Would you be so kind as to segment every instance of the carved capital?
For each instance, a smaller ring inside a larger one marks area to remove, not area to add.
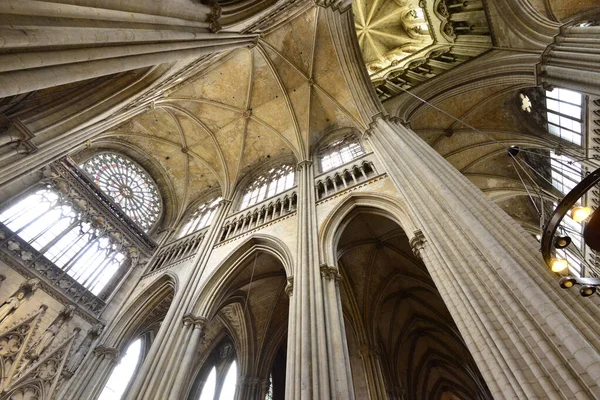
[[[300,161],[297,165],[297,170],[300,170],[304,168],[308,168],[312,166],[312,161],[310,160],[302,160],[304,161]]]
[[[421,230],[416,230],[413,237],[411,238],[409,242],[413,252],[417,257],[422,258],[421,255],[421,250],[423,250],[426,242],[426,239],[424,235]]]
[[[114,361],[118,359],[120,354],[119,350],[115,348],[109,347],[102,345],[98,345],[94,350],[94,354],[97,356],[102,356],[106,359],[111,360],[109,361]]]
[[[191,314],[187,314],[183,316],[183,322],[184,326],[188,326],[193,325],[194,329],[204,329],[208,322],[208,318],[200,316],[195,316]]]
[[[379,349],[375,346],[367,345],[369,344],[364,344],[359,347],[359,351],[360,355],[364,360],[364,358],[373,357],[379,357],[380,353]]]
[[[286,286],[284,290],[288,297],[291,297],[293,293],[293,289],[294,277],[292,276],[288,277],[287,278],[287,282]]]
[[[336,267],[329,266],[323,263],[320,267],[320,271],[322,278],[324,278],[328,280],[334,280],[337,284],[341,279],[341,275]]]

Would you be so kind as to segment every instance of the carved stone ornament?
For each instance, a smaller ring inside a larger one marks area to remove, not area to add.
[[[102,356],[107,359],[114,361],[118,359],[120,354],[119,350],[115,348],[109,347],[102,345],[98,345],[94,350],[94,354],[97,356]]]
[[[184,326],[188,326],[193,325],[195,329],[196,328],[200,329],[204,329],[208,322],[208,318],[202,316],[198,317],[191,314],[187,314],[183,316],[183,322]]]
[[[76,350],[70,358],[67,365],[66,369],[71,375],[75,372],[87,354],[93,342],[98,338],[102,331],[104,326],[99,323],[92,326],[85,337]]]
[[[285,287],[284,290],[287,296],[290,297],[293,295],[293,289],[294,277],[292,276],[288,277],[287,278],[287,282]]]
[[[323,263],[320,267],[320,272],[322,277],[327,279],[330,280],[335,280],[337,284],[341,279],[341,275],[336,267],[329,266]]]
[[[424,246],[426,242],[425,236],[423,234],[421,230],[417,230],[414,232],[414,236],[410,239],[409,243],[413,251],[413,252],[417,257],[422,258],[421,256],[421,252],[424,248]]]

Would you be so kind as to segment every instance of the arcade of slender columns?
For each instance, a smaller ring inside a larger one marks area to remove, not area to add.
[[[384,113],[364,72],[348,13],[329,9],[327,16],[344,70],[344,78],[353,91],[362,117],[372,118],[372,123],[366,133],[373,149],[400,193],[420,231],[413,243],[423,260],[492,393],[496,398],[563,399],[600,397],[600,324],[595,320],[599,305],[596,298],[581,302],[574,293],[562,291],[541,260],[538,244],[514,221],[412,131]],[[298,164],[298,264],[294,266],[289,318],[286,393],[287,399],[350,399],[354,397],[335,266],[319,266],[313,168],[309,161]],[[128,393],[127,399],[181,399],[206,321],[203,316],[189,315],[199,291],[200,279],[213,247],[218,240],[231,202],[223,201],[198,251],[191,274],[178,291],[155,339]],[[581,89],[568,73],[577,65],[589,66],[592,75],[583,74],[579,85],[589,85],[587,92],[598,90],[596,54],[600,48],[599,39],[593,39],[589,53],[560,52],[561,66],[552,66],[559,50],[548,53],[548,64],[540,69],[548,74],[542,79],[552,85]],[[93,399],[98,396],[118,351],[106,343],[106,351],[96,350],[62,398]],[[367,350],[363,359],[373,376],[381,377],[376,356]],[[597,34],[597,28],[573,28],[565,34],[584,32]],[[384,396],[382,384],[371,389],[374,396]],[[19,91],[6,86],[7,94]],[[129,64],[122,64],[123,69],[134,68]],[[583,56],[590,63],[580,64]]]

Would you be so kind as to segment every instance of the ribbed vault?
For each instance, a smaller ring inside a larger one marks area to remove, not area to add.
[[[221,61],[156,101],[150,110],[101,135],[97,140],[113,139],[124,141],[150,155],[168,172],[179,201],[179,215],[205,191],[218,185],[224,196],[229,196],[241,178],[250,168],[269,159],[286,154],[294,156],[298,160],[306,159],[310,148],[325,132],[341,127],[364,127],[341,73],[323,10],[316,7],[265,34],[253,48],[233,50]]]
[[[533,180],[542,187],[541,195],[548,200],[559,195],[540,175],[533,171],[549,171],[549,151],[554,150],[560,145],[564,148],[573,148],[572,144],[566,142],[545,132],[539,127],[529,123],[525,112],[520,109],[520,94],[525,88],[521,85],[504,84],[500,86],[479,88],[453,96],[438,102],[433,101],[436,107],[464,122],[458,122],[442,112],[429,106],[424,106],[411,116],[411,126],[419,135],[486,194],[497,202],[507,213],[520,222],[522,226],[532,233],[539,233],[539,216],[529,197],[531,193],[539,204],[539,200]],[[507,153],[507,149],[512,146],[517,146],[525,151],[519,155],[519,162],[515,162]],[[477,129],[479,132],[472,130],[467,124]]]
[[[385,389],[390,398],[429,399],[440,399],[451,395],[459,399],[480,399],[489,397],[482,379],[446,307],[422,262],[413,255],[405,233],[395,222],[380,215],[360,213],[350,221],[341,235],[337,250],[339,267],[342,274],[341,295],[347,322],[346,331],[353,330],[348,336],[351,349],[357,349],[364,360],[375,352],[380,360]],[[353,374],[358,398],[366,398],[360,388],[363,383],[358,381],[363,376],[354,364]],[[377,385],[371,381],[364,386]]]

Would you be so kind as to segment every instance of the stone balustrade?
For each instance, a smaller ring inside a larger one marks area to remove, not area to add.
[[[229,217],[224,224],[221,236],[220,241],[224,241],[254,229],[288,215],[296,210],[297,199],[296,188],[292,188],[253,206],[245,209]]]
[[[200,245],[204,237],[208,227],[202,229],[175,240],[161,249],[155,258],[153,263],[147,272],[152,272],[157,270],[174,264],[194,256]]]
[[[373,153],[368,153],[347,163],[336,168],[321,174],[315,177],[316,199],[320,200],[370,179],[377,175],[373,159]]]

